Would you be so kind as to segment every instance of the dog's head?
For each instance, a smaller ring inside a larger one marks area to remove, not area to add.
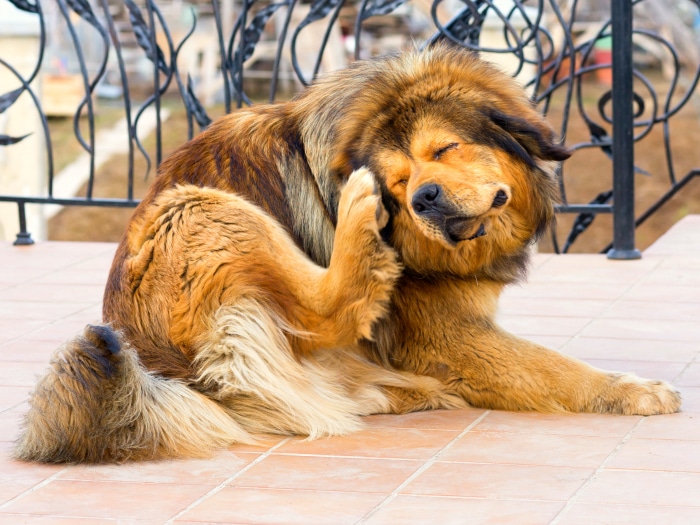
[[[341,179],[360,166],[368,166],[377,175],[391,219],[384,236],[399,252],[406,267],[423,274],[446,272],[461,275],[489,272],[495,277],[513,280],[522,269],[505,269],[508,258],[524,262],[525,246],[542,232],[553,218],[553,204],[558,193],[552,170],[554,162],[568,158],[569,152],[557,143],[552,129],[530,102],[523,89],[508,76],[464,49],[438,44],[429,49],[357,64],[344,75],[345,89],[355,88],[353,97],[344,100],[349,104],[335,130],[334,156],[330,160],[332,176]]]

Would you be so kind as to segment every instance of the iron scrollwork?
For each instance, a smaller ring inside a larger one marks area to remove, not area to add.
[[[139,203],[134,194],[135,156],[140,153],[147,162],[147,173],[161,162],[162,101],[176,93],[186,113],[189,139],[212,121],[191,71],[182,71],[178,59],[205,16],[195,10],[208,10],[219,58],[220,98],[226,113],[255,99],[245,90],[256,48],[272,43],[274,50],[269,69],[269,101],[277,99],[280,77],[288,74],[300,89],[321,73],[323,57],[331,48],[344,44],[333,37],[335,31],[354,40],[348,61],[361,57],[367,43],[367,24],[378,17],[398,15],[407,41],[427,46],[438,39],[446,39],[486,55],[509,57],[510,71],[528,89],[534,103],[546,114],[558,104],[559,132],[566,139],[574,117],[584,121],[589,139],[570,143],[573,151],[598,150],[611,160],[616,155],[615,123],[608,111],[616,96],[610,88],[600,95],[596,104],[587,103],[586,79],[611,66],[593,60],[598,45],[611,39],[614,30],[609,3],[547,0],[522,1],[473,0],[420,2],[403,0],[284,0],[279,2],[260,0],[196,0],[190,9],[189,26],[176,43],[169,27],[169,19],[155,0],[51,0],[59,24],[70,37],[85,93],[74,114],[74,134],[91,161],[86,197],[56,198],[53,193],[54,165],[51,134],[40,98],[32,86],[46,65],[47,37],[47,12],[37,0],[0,0],[36,18],[39,54],[31,71],[23,76],[5,57],[0,57],[0,64],[20,85],[0,95],[0,115],[8,110],[26,92],[40,118],[47,159],[46,191],[44,195],[0,195],[0,202],[16,202],[20,209],[21,242],[30,242],[23,214],[26,203],[131,207]],[[663,52],[671,59],[664,61],[667,86],[662,94],[639,66],[634,68],[633,116],[634,140],[639,142],[658,126],[663,129],[663,153],[670,187],[635,218],[639,226],[700,172],[696,168],[679,177],[671,145],[670,121],[694,96],[700,77],[700,52],[693,57],[682,57],[675,44],[648,23],[637,23],[632,31],[635,44],[646,40],[658,55]],[[126,198],[120,199],[95,198],[92,190],[96,175],[94,96],[108,74],[116,76],[127,125],[128,155]],[[571,203],[568,197],[564,174],[568,164],[576,161],[577,154],[559,169],[561,203],[557,211],[577,215],[562,245],[553,234],[554,251],[566,252],[600,213],[611,213],[621,200],[610,188],[603,188],[589,203]],[[126,22],[150,68],[151,92],[137,104],[133,94],[121,28]],[[96,64],[87,62],[82,41],[75,28],[76,18],[87,23],[101,43],[102,53]],[[138,124],[148,109],[156,112],[156,151],[153,160],[138,134]],[[637,20],[651,20],[667,0],[631,0]],[[0,135],[0,147],[11,148],[28,135]],[[410,28],[405,11],[423,16],[420,29]],[[700,0],[685,0],[684,5],[700,18]],[[313,50],[300,44],[302,35],[313,35],[316,43]],[[486,32],[501,36],[498,46],[485,41]],[[304,69],[299,56],[311,57],[312,67]],[[78,121],[84,116],[88,131],[85,137]],[[650,174],[635,164],[635,172],[643,177]],[[600,4],[601,8],[591,17],[592,6]],[[355,19],[348,24],[346,11]],[[630,59],[636,50],[628,49]]]

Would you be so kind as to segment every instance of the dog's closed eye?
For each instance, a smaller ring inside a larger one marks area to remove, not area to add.
[[[456,143],[450,143],[444,146],[443,146],[436,150],[433,154],[433,159],[436,160],[440,160],[443,155],[448,151],[456,149],[459,145]]]

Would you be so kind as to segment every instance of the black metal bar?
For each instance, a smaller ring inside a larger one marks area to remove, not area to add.
[[[592,204],[575,205],[568,204],[564,205],[555,205],[555,211],[558,213],[571,213],[573,214],[590,213],[598,214],[603,213],[613,213],[614,209],[613,205]]]
[[[632,17],[633,5],[631,0],[616,0],[611,3],[612,27],[612,51],[613,83],[612,87],[614,132],[613,179],[614,208],[613,215],[613,247],[607,254],[608,259],[641,259],[641,253],[635,246],[634,155],[633,80],[632,45]]]
[[[20,231],[16,234],[16,239],[13,244],[17,246],[23,246],[30,245],[34,244],[34,242],[29,231],[28,232],[26,217],[25,202],[21,201],[17,201],[19,216],[19,223]]]
[[[107,207],[122,207],[126,208],[135,207],[140,203],[140,200],[130,200],[115,198],[93,198],[89,199],[83,198],[63,198],[9,195],[0,195],[0,202],[16,202],[20,207],[20,225],[26,224],[26,219],[24,213],[24,204],[30,203],[33,204],[46,204],[66,206],[84,206]]]
[[[129,86],[122,46],[118,36],[114,21],[109,11],[108,0],[100,0],[107,25],[107,27],[115,53],[119,71],[120,81],[124,102],[125,115],[128,138],[128,159],[127,188],[126,190],[127,200],[133,200],[134,174],[134,136],[135,132],[132,126],[132,116],[131,99],[128,95],[129,91]]]

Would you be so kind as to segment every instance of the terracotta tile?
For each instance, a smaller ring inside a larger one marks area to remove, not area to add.
[[[82,268],[78,269],[71,267],[59,272],[52,272],[36,277],[32,282],[36,284],[77,285],[96,285],[104,287],[108,279],[109,265],[107,265],[103,268],[96,268],[92,269],[86,268]]]
[[[561,336],[543,335],[530,334],[522,337],[527,340],[545,347],[549,349],[558,350],[565,346],[572,338],[569,336]]]
[[[659,505],[699,507],[698,488],[700,484],[700,473],[646,471],[634,470],[605,470],[600,472],[594,482],[586,488],[579,497],[579,503],[608,503],[632,505]]]
[[[81,257],[72,256],[69,254],[61,254],[55,253],[49,258],[32,249],[19,248],[12,252],[2,253],[3,266],[8,272],[17,270],[19,274],[33,275],[33,277],[61,269],[69,265],[80,261]]]
[[[10,409],[20,404],[28,399],[31,388],[24,386],[6,386],[0,385],[0,411]]]
[[[96,270],[108,272],[112,264],[116,250],[117,244],[113,243],[108,246],[107,251],[86,259],[70,266],[70,270]]]
[[[148,519],[165,521],[210,490],[207,485],[189,485],[169,484],[166,491],[162,485],[153,483],[134,483],[55,480],[13,502],[3,510],[6,512],[45,515],[124,519]]]
[[[608,282],[613,283],[634,283],[653,271],[660,263],[659,259],[649,258],[642,258],[637,260],[623,261],[609,260],[605,255],[597,254],[577,254],[573,257],[567,255],[556,257],[552,257],[539,267],[530,278],[532,282],[540,279],[550,282],[559,282],[604,283]]]
[[[32,269],[44,269],[53,270],[66,268],[108,253],[114,253],[115,245],[111,243],[73,243],[69,246],[61,242],[40,242],[31,246],[25,247],[13,247],[12,251],[4,251],[2,256],[7,268]]]
[[[685,303],[654,301],[632,301],[620,300],[609,307],[600,317],[607,318],[640,319],[655,320],[663,320],[692,322],[700,318],[700,302],[696,303]]]
[[[217,525],[221,524],[230,525],[248,525],[239,522],[227,521],[198,521],[182,520],[178,519],[171,522],[180,525],[202,525],[203,523],[207,525]]]
[[[239,487],[308,490],[330,490],[345,492],[373,492],[389,494],[402,483],[421,466],[421,462],[410,460],[396,460],[353,458],[339,458],[320,456],[277,455],[272,454],[232,481],[230,485]]]
[[[34,333],[47,325],[47,321],[43,320],[37,320],[27,319],[23,320],[13,319],[0,319],[0,344],[6,343],[26,335]]]
[[[34,362],[3,361],[0,365],[0,385],[7,386],[20,386],[33,387],[38,377],[46,372],[48,363]]]
[[[647,339],[667,341],[670,343],[676,341],[682,341],[695,342],[700,340],[700,323],[687,321],[640,319],[596,319],[582,330],[581,335],[585,337],[595,337],[629,339]]]
[[[10,267],[5,267],[3,272],[0,273],[0,284],[16,286],[40,277],[50,273],[50,270],[39,268],[26,268],[12,267],[13,265],[9,264]],[[10,259],[8,257],[0,257],[0,261],[5,262]]]
[[[19,433],[21,420],[22,422],[23,415],[26,409],[26,405],[22,404],[19,408],[4,411],[0,412],[0,442],[11,442],[15,440]]]
[[[557,255],[550,253],[541,253],[536,251],[536,245],[531,257],[530,264],[531,269],[534,270],[538,268],[548,260]]]
[[[59,345],[81,334],[87,324],[94,324],[102,322],[99,317],[91,317],[87,316],[83,318],[78,318],[74,317],[70,320],[64,319],[59,322],[32,332],[28,338],[39,341],[48,341],[53,342]]]
[[[680,286],[693,285],[700,285],[700,258],[692,257],[675,256],[671,259],[662,260],[658,266],[643,279],[642,283],[655,283]]]
[[[386,497],[382,494],[256,489],[248,488],[226,487],[205,500],[181,516],[182,521],[196,521],[249,524],[253,523],[271,525],[277,524],[290,525],[331,525],[353,524],[373,509]]]
[[[75,302],[101,302],[102,297],[104,290],[104,284],[37,284],[31,282],[19,287],[15,287],[4,290],[0,293],[0,301],[39,301],[64,302],[74,303]]]
[[[260,455],[249,453],[235,453],[228,451],[220,451],[210,458],[128,463],[121,465],[99,465],[71,466],[58,477],[63,480],[92,481],[98,482],[111,481],[138,483],[148,483],[189,485],[190,484],[216,486],[235,474]]]
[[[700,445],[697,441],[675,439],[641,439],[634,437],[625,443],[606,466],[611,469],[646,470],[651,470],[700,473],[700,456],[698,452]]]
[[[296,438],[286,443],[274,452],[283,453],[319,455],[332,455],[350,457],[411,459],[427,460],[439,451],[459,434],[455,431],[415,429],[373,428],[342,436],[326,438],[310,441]]]
[[[236,453],[254,453],[258,454],[263,453],[278,445],[282,442],[290,439],[290,436],[272,435],[255,435],[257,442],[254,444],[236,444],[229,447],[229,451]]]
[[[595,471],[594,469],[532,465],[507,465],[493,464],[436,462],[401,491],[403,494],[420,495],[502,499],[533,500],[558,500],[565,501],[572,497],[575,493]]]
[[[653,301],[679,303],[687,302],[690,303],[700,303],[700,285],[671,286],[667,284],[647,283],[642,282],[631,289],[624,295],[624,300],[641,301]]]
[[[680,385],[676,382],[676,386],[681,393],[682,399],[682,410],[685,412],[693,412],[700,413],[700,384],[697,386]]]
[[[570,299],[573,297],[590,300],[604,300],[608,301],[617,299],[627,292],[630,286],[628,283],[614,282],[600,283],[594,282],[582,283],[562,283],[543,280],[543,281],[532,282],[522,285],[515,285],[508,288],[507,291],[508,297],[536,297],[540,299],[547,298],[554,300],[559,298]]]
[[[520,297],[511,297],[506,290],[499,303],[499,313],[508,316],[515,315],[561,317],[575,317],[592,318],[598,316],[609,306],[610,302],[606,300],[567,298],[552,299],[531,297],[526,298]]]
[[[449,525],[462,525],[466,524],[493,525],[513,524],[524,525],[540,525],[550,522],[562,507],[562,502],[526,501],[432,497],[400,495],[374,514],[366,521],[364,525],[402,525],[413,523]]]
[[[690,365],[684,370],[681,376],[677,379],[676,383],[680,386],[700,386],[700,362],[695,362]]]
[[[39,300],[33,301],[26,301],[6,300],[0,301],[0,318],[4,320],[14,319],[25,320],[34,320],[55,321],[81,311],[94,303],[90,302],[64,302],[56,303]]]
[[[676,256],[680,253],[687,257],[698,257],[700,249],[694,245],[698,241],[688,240],[694,238],[691,236],[683,236],[689,238],[670,238],[667,232],[661,239],[662,243],[656,243],[643,252],[643,256],[665,257]]]
[[[12,459],[10,455],[12,447],[12,443],[3,443],[0,455],[0,505],[12,499],[61,471],[65,467],[52,465],[46,465],[35,463],[23,462]]]
[[[594,366],[603,370],[628,373],[632,372],[643,378],[664,380],[673,383],[677,383],[676,378],[686,366],[686,363],[668,362],[638,361],[632,360],[595,359],[585,359],[584,361]]]
[[[621,505],[576,503],[557,521],[557,525],[589,525],[596,524],[617,525],[658,525],[662,524],[689,525],[700,523],[700,507],[655,506],[647,505]]]
[[[660,248],[664,248],[670,244],[673,245],[680,244],[682,249],[672,252],[673,254],[692,252],[695,245],[691,241],[696,241],[700,243],[700,234],[698,234],[700,227],[700,216],[696,215],[687,215],[671,227],[665,234],[652,244],[644,253],[655,253]]]
[[[550,317],[528,316],[517,316],[499,315],[497,319],[498,323],[506,330],[521,336],[535,335],[560,336],[574,336],[587,326],[591,321],[591,319],[574,317]]]
[[[62,322],[69,323],[75,323],[84,324],[88,322],[95,323],[101,322],[102,318],[102,304],[101,301],[98,303],[94,303],[79,311],[68,315],[60,321]]]
[[[119,520],[90,518],[67,517],[45,516],[39,516],[28,514],[0,514],[0,525],[16,525],[20,524],[33,525],[117,525],[121,522]],[[146,525],[150,523],[154,525],[159,522],[152,522],[140,520],[129,520],[129,524],[140,525]]]
[[[501,432],[480,432],[472,431],[463,437],[439,457],[441,461],[533,465],[565,466],[587,468],[596,468],[609,456],[621,439],[617,437],[609,437]]]
[[[432,410],[399,415],[393,414],[379,414],[366,417],[362,419],[368,428],[392,428],[396,429],[403,428],[461,431],[482,415],[484,410],[472,408],[452,410]]]
[[[36,363],[40,363],[47,367],[51,356],[58,348],[60,344],[56,341],[48,341],[34,340],[30,338],[20,338],[4,344],[0,345],[0,362],[16,361],[25,363],[28,367],[32,367]]]
[[[652,417],[646,417],[634,434],[634,438],[653,439],[665,439],[674,440],[679,439],[693,441],[700,441],[700,412],[684,412],[679,413]],[[686,400],[684,398],[683,408],[685,409]]]
[[[529,412],[520,413],[516,412],[493,411],[475,427],[473,431],[512,432],[523,433],[615,437],[622,438],[643,418],[639,416],[626,416],[599,414],[548,414]]]
[[[583,337],[579,336],[570,340],[561,350],[562,352],[579,358],[620,360],[629,359],[645,361],[689,362],[697,356],[700,349],[696,342],[684,342],[678,341],[671,343],[665,340],[649,340],[629,338],[625,339],[617,338],[603,338]]]

